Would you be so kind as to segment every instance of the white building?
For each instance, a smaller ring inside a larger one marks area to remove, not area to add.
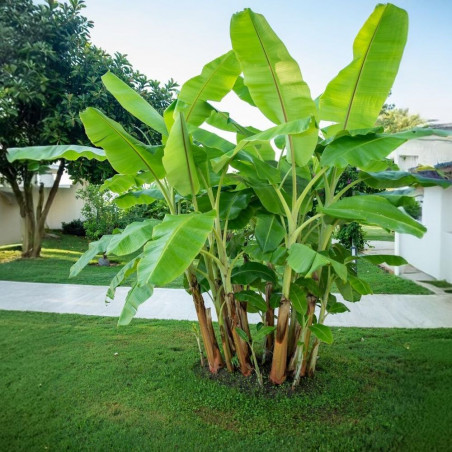
[[[46,228],[51,229],[62,229],[62,222],[69,222],[75,219],[81,218],[81,210],[83,206],[83,201],[76,198],[76,191],[83,187],[79,184],[74,185],[70,179],[68,174],[64,173],[60,182],[59,188],[50,209],[46,223]],[[22,242],[22,227],[18,204],[9,186],[0,186],[0,246]],[[45,198],[46,200],[54,179],[57,165],[52,165],[52,173],[37,176],[34,192],[35,207],[37,202],[39,183],[43,182]]]
[[[437,279],[452,282],[452,187],[445,189],[438,187],[429,187],[418,190],[421,197],[422,213],[421,221],[427,228],[426,234],[420,239],[410,235],[396,233],[395,240],[395,253],[401,255],[413,266]],[[392,155],[401,170],[407,170],[419,165],[436,166],[450,178],[452,173],[452,138],[432,137],[428,137],[420,139],[409,141],[397,149]],[[402,274],[404,269],[402,266],[399,270]]]

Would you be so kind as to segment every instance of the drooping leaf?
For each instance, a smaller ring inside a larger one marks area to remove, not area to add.
[[[294,243],[289,250],[289,257],[287,261],[288,265],[300,275],[308,277],[318,269],[324,266],[332,264],[335,271],[342,279],[346,279],[346,274],[347,270],[345,265],[338,262],[314,250],[308,246],[300,243]]]
[[[246,342],[249,343],[249,338],[246,332],[239,327],[236,327],[235,329],[240,338]]]
[[[168,131],[162,116],[137,92],[111,72],[107,72],[102,78],[103,83],[109,92],[113,95],[123,108],[144,123],[150,127],[163,135],[168,135]]]
[[[113,278],[110,283],[106,296],[106,303],[114,299],[116,290],[118,286],[122,284],[129,276],[136,272],[137,267],[138,263],[141,258],[141,253],[140,255],[132,259],[122,267],[119,271]]]
[[[214,211],[202,214],[193,213],[182,215],[166,215],[164,221],[153,228],[153,240],[146,244],[143,253],[143,257],[138,266],[138,280],[140,284],[150,283],[158,286],[162,286],[170,282],[182,274],[201,250],[205,243],[208,235],[212,229],[215,216]]]
[[[191,139],[188,132],[183,114],[179,113],[176,117],[175,122],[170,132],[164,151],[163,164],[167,174],[167,178],[171,185],[183,196],[192,195],[196,195],[200,189],[200,185],[194,160]]]
[[[165,172],[162,164],[163,148],[160,146],[152,146],[146,145],[130,135],[125,131],[121,125],[109,118],[99,110],[91,107],[80,113],[80,117],[84,125],[86,133],[92,143],[104,149],[110,163],[117,172],[123,174],[130,174],[134,175],[141,171],[151,171],[156,179],[160,179],[165,176]]]
[[[276,126],[245,138],[240,141],[235,148],[221,157],[214,160],[213,164],[213,168],[217,173],[224,168],[242,149],[261,141],[268,141],[280,135],[297,135],[308,130],[313,120],[311,116],[307,118],[299,119]]]
[[[160,223],[158,221],[153,219],[149,219],[139,222],[134,222],[130,224],[119,234],[113,235],[107,248],[107,253],[111,253],[120,256],[130,254],[142,247],[145,243],[151,239],[154,226]]]
[[[233,220],[237,218],[243,210],[247,208],[253,193],[249,190],[241,190],[243,191],[229,192],[223,192],[220,198],[219,215],[221,219],[226,219]]]
[[[201,125],[210,114],[210,109],[204,105],[206,100],[221,101],[225,95],[231,91],[241,70],[235,55],[233,51],[230,51],[205,65],[200,75],[192,78],[183,85],[179,94],[175,113],[184,112],[187,123],[197,126]]]
[[[243,71],[245,83],[256,106],[274,123],[281,124],[302,118],[316,116],[317,112],[308,87],[303,80],[298,64],[290,55],[285,46],[275,33],[262,15],[254,13],[249,8],[232,16],[231,25],[231,42]],[[317,141],[317,130],[315,126],[309,133],[302,137],[293,136],[289,138],[291,151],[294,155],[296,163],[301,166],[307,163],[313,152]]]
[[[28,160],[37,161],[46,160],[50,161],[59,159],[74,160],[81,158],[94,159],[100,161],[104,161],[107,157],[103,149],[84,146],[68,145],[57,145],[53,146],[36,146],[17,148],[9,148],[7,154],[7,158],[10,163],[19,160]]]
[[[338,74],[329,84],[319,100],[320,119],[337,123],[335,130],[346,129],[357,129],[373,127],[383,104],[389,93],[397,73],[407,37],[408,23],[407,12],[391,4],[378,4],[375,9],[359,32],[353,44],[353,61]]]
[[[145,184],[149,184],[153,182],[154,178],[150,172],[140,173],[136,175],[128,174],[116,174],[112,177],[104,181],[104,182],[100,187],[100,191],[109,190],[118,194],[122,194],[128,191],[132,188],[137,188],[141,187]]]
[[[364,280],[353,275],[349,275],[349,280],[353,289],[361,295],[363,295],[372,294],[373,292],[369,284],[365,281]]]
[[[262,326],[262,327],[258,329],[254,335],[254,341],[258,341],[262,339],[266,336],[273,333],[275,331],[276,327],[274,326]]]
[[[118,326],[123,326],[128,325],[135,315],[139,306],[151,297],[153,293],[153,286],[149,284],[143,285],[139,285],[137,282],[129,291],[126,298],[121,314],[118,321]]]
[[[256,262],[247,262],[240,267],[235,267],[232,271],[231,279],[234,284],[240,284],[247,285],[259,280],[267,281],[275,283],[277,282],[277,277],[273,270],[266,266],[260,263]]]
[[[333,314],[338,314],[348,312],[350,311],[346,305],[340,302],[335,301],[333,302],[328,301],[327,308],[328,313]]]
[[[369,169],[372,170],[376,163],[379,163],[394,150],[409,140],[434,135],[447,136],[448,132],[432,129],[420,128],[410,130],[392,134],[376,133],[371,133],[364,135],[344,135],[336,139],[326,146],[321,158],[322,165],[327,166],[337,166],[344,168],[349,165],[365,170]]]
[[[446,188],[452,185],[452,180],[441,179],[422,175],[415,172],[397,171],[367,172],[361,171],[359,173],[359,178],[363,180],[368,186],[375,188],[393,188],[409,186],[420,186],[424,187],[439,186]]]
[[[257,218],[255,233],[256,240],[261,250],[265,253],[273,251],[279,246],[285,235],[285,229],[275,215],[264,215],[260,214]]]
[[[321,324],[317,323],[310,326],[308,327],[311,331],[319,340],[328,344],[332,344],[334,339],[333,340],[333,335],[331,330],[328,326]]]
[[[250,105],[254,107],[256,106],[252,98],[251,97],[248,87],[246,86],[244,82],[243,77],[239,76],[236,81],[234,85],[233,90],[238,97],[243,101],[247,102]]]
[[[137,190],[129,192],[115,198],[114,201],[117,206],[123,209],[128,209],[133,206],[143,204],[151,204],[157,200],[165,199],[159,189],[144,189],[142,190]]]
[[[308,304],[306,291],[302,289],[298,284],[292,283],[290,287],[290,291],[289,296],[291,302],[296,311],[301,315],[305,315],[308,307]]]
[[[235,294],[236,299],[242,302],[246,302],[248,307],[248,312],[264,312],[268,309],[265,300],[260,295],[255,292],[251,290],[243,290]]]
[[[411,234],[421,238],[427,229],[411,217],[404,213],[394,206],[387,200],[377,195],[363,195],[344,198],[320,210],[324,213],[336,218],[355,220],[365,224],[382,226],[381,227],[403,233]]]
[[[385,263],[392,266],[399,266],[409,264],[403,257],[395,255],[363,255],[359,257],[359,258],[375,265],[379,265]]]
[[[80,258],[72,265],[70,269],[70,273],[69,277],[72,278],[79,274],[84,267],[98,254],[104,253],[107,249],[110,242],[114,235],[104,235],[100,240],[90,243],[86,252],[80,256]]]

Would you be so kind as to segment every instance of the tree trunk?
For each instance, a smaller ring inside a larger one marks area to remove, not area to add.
[[[281,384],[285,381],[286,377],[287,350],[288,342],[290,307],[290,301],[283,297],[279,308],[274,350],[270,377],[270,381],[274,384]]]
[[[198,319],[209,366],[210,373],[217,373],[219,369],[223,367],[224,365],[213,329],[210,310],[207,312],[197,279],[195,275],[188,275],[190,283],[190,287]]]
[[[243,329],[240,323],[240,319],[239,315],[237,311],[239,303],[237,304],[233,293],[226,294],[227,302],[232,307],[231,311],[232,317],[232,326],[231,330],[234,342],[236,354],[239,362],[240,368],[241,373],[245,376],[249,376],[252,372],[252,368],[250,360],[250,356],[248,344],[238,335],[236,328],[239,327]]]

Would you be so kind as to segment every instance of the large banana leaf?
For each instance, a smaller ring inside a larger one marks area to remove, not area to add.
[[[278,219],[275,215],[266,215],[262,214],[257,217],[255,232],[256,240],[261,250],[265,253],[274,251],[281,243],[285,235],[285,230]]]
[[[392,134],[376,133],[371,133],[364,135],[345,135],[332,141],[324,150],[322,155],[321,162],[323,166],[336,166],[344,168],[348,165],[354,166],[363,170],[372,169],[375,164],[380,162],[394,150],[409,140],[433,135],[444,136],[448,136],[449,132],[434,129],[422,128],[418,128],[410,130],[404,131]]]
[[[100,254],[105,253],[111,240],[114,235],[104,235],[100,240],[90,243],[87,251],[83,254],[80,257],[70,268],[70,278],[74,277],[79,274],[82,270],[96,255]]]
[[[81,158],[93,159],[101,161],[105,160],[107,157],[103,149],[83,146],[69,145],[57,145],[53,146],[35,146],[19,148],[9,148],[7,154],[7,158],[10,163],[19,160],[28,160],[39,161],[43,160],[50,161],[59,159],[74,160]]]
[[[230,151],[218,158],[213,160],[212,166],[214,171],[218,172],[226,166],[240,151],[248,146],[253,145],[257,142],[271,140],[280,135],[295,135],[308,131],[313,121],[312,117],[308,118],[299,119],[281,124],[263,131],[256,134],[242,139],[233,150]]]
[[[125,303],[118,321],[118,326],[123,326],[128,325],[135,315],[139,306],[152,296],[153,292],[153,286],[149,284],[140,285],[136,282],[129,291],[126,298]]]
[[[241,71],[240,66],[233,51],[230,51],[225,54],[205,65],[200,75],[189,80],[182,86],[176,107],[176,113],[184,111],[186,122],[196,126],[201,125],[210,114],[209,106],[205,106],[205,101],[209,100],[216,101],[221,101],[225,95],[231,91]]]
[[[397,171],[369,172],[359,171],[359,178],[363,180],[368,186],[375,188],[393,188],[417,185],[425,187],[429,187],[438,185],[444,188],[451,186],[452,182],[451,180],[436,178],[416,173],[401,171]]]
[[[306,277],[310,277],[317,269],[330,264],[334,270],[343,281],[347,281],[347,269],[345,265],[322,254],[313,250],[313,249],[306,245],[298,243],[294,243],[289,250],[289,257],[287,261],[288,265],[299,274]]]
[[[363,195],[361,196],[355,196],[342,199],[321,210],[324,213],[333,217],[342,219],[355,220],[367,224],[380,226],[397,232],[411,234],[421,238],[427,229],[424,226],[413,219],[410,215],[405,214],[383,197],[376,195]]]
[[[116,174],[112,177],[104,181],[100,188],[101,191],[108,190],[118,194],[126,193],[129,189],[134,188],[140,188],[145,184],[149,184],[154,181],[154,177],[153,177],[151,172],[147,171],[136,175],[126,174]]]
[[[122,209],[128,209],[136,205],[144,204],[148,205],[153,203],[157,200],[165,199],[159,189],[143,189],[141,190],[135,190],[124,194],[115,198],[114,201],[116,205]]]
[[[107,253],[111,253],[120,256],[130,254],[142,247],[145,243],[151,239],[154,226],[159,223],[157,220],[151,219],[150,219],[139,222],[133,222],[126,227],[122,233],[113,235],[107,248]]]
[[[140,255],[131,260],[123,266],[111,281],[109,287],[107,291],[106,298],[105,302],[108,303],[114,299],[117,287],[127,280],[127,278],[136,272],[137,267],[138,263],[141,258],[141,253]]]
[[[122,107],[148,126],[157,131],[163,135],[168,135],[168,132],[162,116],[144,99],[134,90],[128,85],[116,76],[110,72],[107,72],[102,78],[103,83],[107,89],[116,99],[120,103]]]
[[[391,4],[379,4],[359,32],[354,42],[353,49],[353,61],[338,74],[328,85],[319,102],[320,119],[337,123],[336,130],[345,129],[356,129],[373,127],[383,104],[389,93],[397,73],[407,37],[408,23],[407,12]]]
[[[191,139],[189,135],[183,113],[179,113],[176,117],[175,122],[170,132],[164,151],[163,164],[167,174],[167,178],[170,183],[180,194],[184,196],[197,194],[200,188],[200,184],[197,173],[193,155],[193,151]]]
[[[275,33],[262,15],[255,13],[248,8],[232,17],[230,30],[232,46],[242,67],[245,83],[255,104],[272,122],[278,124],[318,115],[307,84],[303,80],[298,64],[290,55],[285,46]],[[317,141],[317,130],[315,127],[303,137],[290,137],[290,150],[297,164],[301,166],[307,163],[313,152]]]
[[[135,175],[137,172],[149,170],[157,179],[161,179],[166,175],[162,164],[162,158],[163,150],[161,146],[148,146],[138,140],[126,132],[120,124],[109,118],[99,110],[91,107],[80,113],[80,117],[84,125],[86,133],[92,143],[104,149],[111,165],[118,173]]]
[[[187,268],[203,247],[208,235],[212,229],[215,216],[215,211],[202,214],[195,213],[184,215],[167,215],[161,224],[153,228],[153,240],[146,245],[143,252],[143,257],[138,265],[138,283],[143,284],[150,283],[160,286],[167,284],[182,274]]]

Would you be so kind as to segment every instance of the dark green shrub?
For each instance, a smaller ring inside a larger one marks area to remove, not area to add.
[[[351,223],[342,225],[336,235],[336,237],[342,245],[349,249],[351,249],[354,245],[358,251],[362,251],[364,249],[366,242],[364,238],[364,233],[361,225],[355,221]]]
[[[63,222],[62,223],[62,230],[64,234],[68,234],[73,235],[84,237],[86,235],[86,231],[84,227],[83,221],[79,219],[75,219],[67,223]]]

